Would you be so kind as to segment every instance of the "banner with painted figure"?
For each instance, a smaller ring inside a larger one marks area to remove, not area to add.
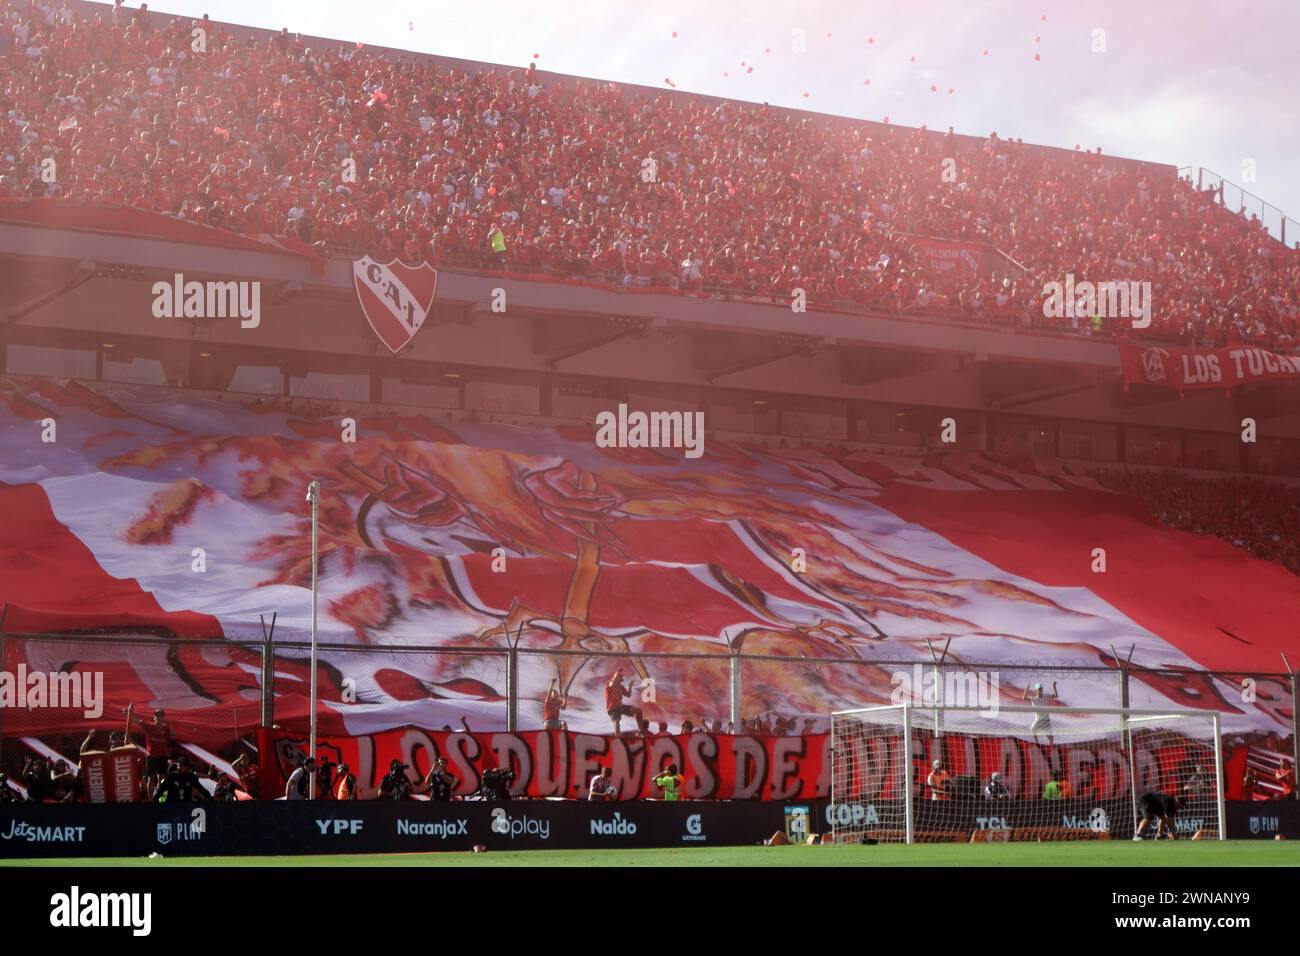
[[[205,732],[208,749],[235,742],[258,722],[263,626],[274,617],[276,641],[305,641],[311,622],[311,517],[304,489],[321,480],[319,621],[322,733],[347,736],[406,726],[505,729],[508,642],[519,641],[519,719],[540,727],[543,699],[552,683],[564,699],[560,718],[570,731],[610,732],[608,652],[623,662],[622,683],[648,723],[728,717],[726,662],[691,661],[700,654],[742,653],[742,711],[801,728],[832,710],[890,703],[898,669],[930,661],[930,645],[947,646],[951,666],[992,662],[1107,667],[1112,647],[1133,648],[1134,664],[1165,669],[1163,676],[1134,675],[1131,706],[1220,709],[1228,730],[1289,733],[1289,695],[1263,684],[1247,698],[1238,682],[1204,675],[1202,669],[1273,671],[1300,607],[1300,580],[1223,542],[1164,529],[1140,500],[1108,492],[1060,465],[953,451],[913,458],[839,449],[750,447],[708,438],[698,459],[677,449],[598,447],[593,426],[538,427],[393,414],[356,415],[354,428],[314,403],[15,377],[0,378],[0,592],[7,634],[110,632],[95,644],[10,639],[5,669],[104,672],[104,720],[164,707],[178,734]],[[277,648],[273,672],[276,722],[295,731],[305,725],[310,675],[305,649]],[[1064,684],[1063,705],[1114,707],[1117,684],[1104,677]],[[50,731],[50,713],[6,712],[5,735]],[[1018,703],[1040,675],[1006,670],[997,692],[1002,703]],[[177,635],[177,647],[113,644],[113,635]],[[96,725],[70,710],[59,715],[70,731]],[[1098,547],[1107,555],[1106,573],[1094,571]]]
[[[1240,345],[1217,349],[1190,349],[1172,346],[1141,346],[1122,343],[1119,347],[1125,385],[1141,384],[1174,389],[1180,391],[1214,388],[1230,389],[1240,385],[1273,380],[1300,381],[1300,356],[1280,355],[1254,346]]]

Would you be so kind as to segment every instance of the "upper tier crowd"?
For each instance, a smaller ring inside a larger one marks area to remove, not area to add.
[[[1294,349],[1300,294],[1300,253],[1271,239],[1257,219],[1232,214],[1174,174],[1088,152],[1050,150],[991,135],[984,140],[829,118],[793,111],[537,74],[536,68],[469,71],[415,55],[369,50],[358,44],[313,48],[289,32],[238,40],[217,24],[124,7],[81,19],[61,0],[0,0],[0,198],[43,197],[156,210],[253,235],[295,236],[334,256],[360,254],[700,294],[783,298],[802,288],[813,303],[1000,325],[1214,346],[1247,342],[1287,353]],[[1152,282],[1153,322],[1139,332],[1126,319],[1044,318],[1043,285],[1074,280]],[[916,236],[976,241],[997,249],[997,270],[930,269],[915,247]]]

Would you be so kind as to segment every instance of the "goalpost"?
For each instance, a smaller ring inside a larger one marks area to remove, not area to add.
[[[1174,808],[1162,837],[1224,840],[1224,778],[1219,713],[1187,710],[1102,709],[1019,705],[993,708],[902,704],[836,712],[831,715],[831,838],[837,842],[947,842],[1127,839],[1136,835],[1146,805],[1158,810],[1142,835],[1153,839],[1160,814],[1158,801]]]

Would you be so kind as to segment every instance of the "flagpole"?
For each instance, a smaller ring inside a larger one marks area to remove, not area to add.
[[[312,480],[308,488],[307,499],[311,504],[311,615],[310,684],[310,703],[309,758],[314,767],[317,745],[317,594],[318,572],[318,511],[320,484],[318,480]],[[315,799],[316,793],[317,774],[314,770],[309,774],[308,791],[309,799]]]

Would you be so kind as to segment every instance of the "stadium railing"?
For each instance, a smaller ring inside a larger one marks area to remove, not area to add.
[[[1005,704],[1020,704],[1024,689],[1044,684],[1044,693],[1093,707],[1136,707],[1152,692],[1170,700],[1218,702],[1214,709],[1230,714],[1260,705],[1290,727],[1290,748],[1284,734],[1270,734],[1269,749],[1300,751],[1296,712],[1297,680],[1294,674],[1210,671],[1140,666],[1116,657],[1096,663],[1055,660],[973,661],[862,659],[846,648],[844,658],[790,658],[723,647],[716,653],[635,653],[617,646],[565,648],[514,647],[509,640],[497,645],[461,646],[321,643],[322,696],[339,702],[358,692],[377,723],[419,726],[427,720],[429,698],[445,701],[448,716],[426,730],[457,725],[459,713],[475,713],[470,701],[505,705],[505,730],[543,729],[543,698],[554,677],[573,699],[559,717],[567,723],[579,710],[587,720],[583,728],[606,734],[604,685],[617,670],[629,692],[623,702],[642,711],[654,730],[661,723],[676,733],[684,722],[716,732],[794,735],[826,732],[830,713],[909,691],[917,701],[929,686],[962,690],[982,686]],[[14,674],[18,663],[48,672],[99,669],[118,684],[114,699],[131,698],[136,717],[148,718],[160,700],[188,699],[194,707],[167,707],[177,752],[188,751],[202,763],[228,763],[255,746],[258,725],[305,730],[308,641],[276,639],[270,630],[264,640],[184,639],[135,634],[0,634],[0,669]],[[20,712],[0,708],[0,770],[19,772],[23,756],[47,749],[72,763],[89,728],[104,734],[121,730],[124,714],[107,710],[94,722],[53,707]],[[624,718],[620,731],[635,731],[635,719]],[[137,743],[144,738],[138,722],[132,729]],[[607,639],[588,637],[588,646]]]

